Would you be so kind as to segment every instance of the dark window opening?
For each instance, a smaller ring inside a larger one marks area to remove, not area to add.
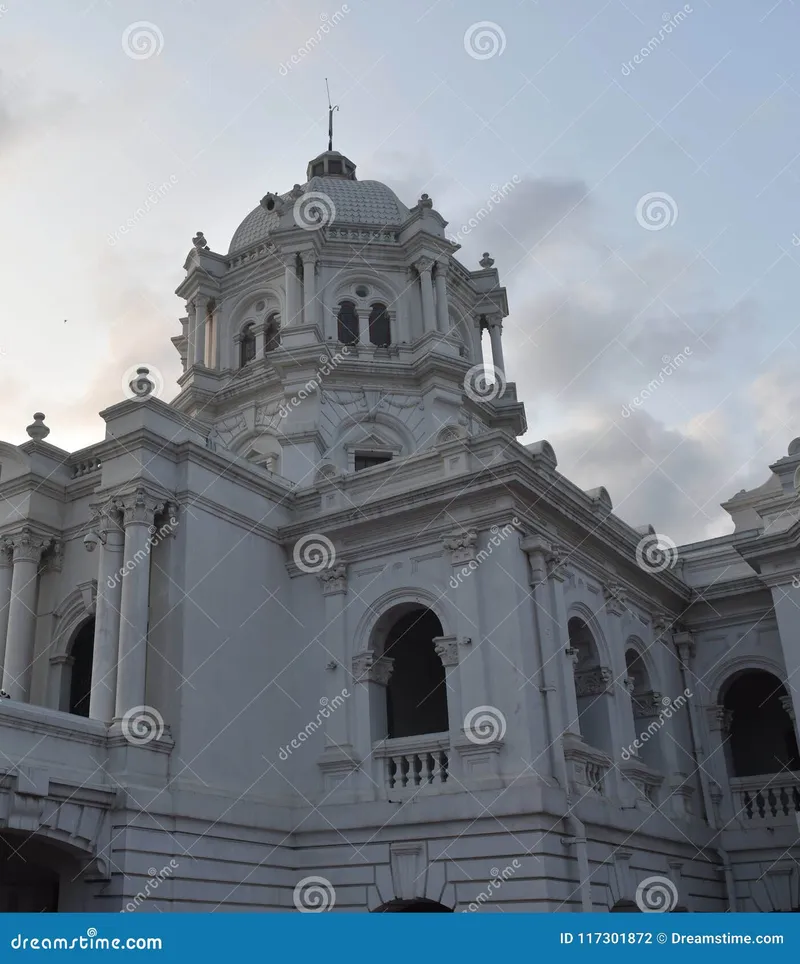
[[[340,305],[338,317],[338,341],[347,345],[357,344],[359,337],[359,321],[355,306],[352,302],[346,301]]]
[[[313,165],[312,170],[312,176],[324,176],[324,162],[320,162]]]
[[[278,315],[273,315],[267,322],[265,336],[265,354],[275,350],[280,346],[280,321]]]
[[[342,174],[343,170],[342,161],[338,159],[334,159],[330,158],[328,164],[328,172],[331,174]]]
[[[369,317],[369,339],[372,344],[378,346],[387,346],[391,344],[390,321],[388,310],[384,304],[374,304]]]
[[[69,706],[68,711],[72,714],[88,718],[89,714],[95,623],[95,619],[89,619],[79,630],[73,642],[70,654],[73,660],[70,685]]]
[[[243,367],[255,358],[256,352],[256,341],[254,329],[254,325],[251,323],[246,326],[241,335],[240,348],[240,367]]]
[[[395,662],[387,688],[387,712],[388,738],[395,738],[446,732],[449,727],[444,665],[435,650],[433,639],[442,635],[442,627],[436,615],[430,610],[417,609],[400,618],[388,634],[383,654]]]
[[[744,673],[732,682],[724,696],[724,707],[732,712],[730,735],[730,752],[735,778],[800,770],[800,760],[793,722],[781,702],[781,697],[787,697],[787,692],[778,679],[766,671],[754,670]]]
[[[355,454],[355,471],[359,471],[386,463],[392,460],[392,455],[365,455]]]

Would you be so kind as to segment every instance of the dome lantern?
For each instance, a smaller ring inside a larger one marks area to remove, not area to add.
[[[327,150],[309,162],[307,170],[307,177],[309,181],[314,177],[340,177],[356,181],[356,166],[353,162],[337,151]]]

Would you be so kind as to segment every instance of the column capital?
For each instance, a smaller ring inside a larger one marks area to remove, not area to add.
[[[552,544],[539,534],[524,536],[520,543],[521,550],[528,556],[529,570],[529,581],[531,585],[538,585],[547,578],[547,561],[552,552]]]
[[[446,278],[450,268],[449,262],[445,259],[436,259],[435,264],[438,277]]]
[[[445,551],[450,553],[452,566],[460,566],[474,560],[476,555],[477,531],[470,529],[448,534],[442,538],[442,544]]]
[[[352,665],[355,681],[363,683],[373,682],[383,686],[387,686],[394,667],[394,660],[384,656],[376,657],[374,651],[369,650],[356,655],[353,659]]]
[[[133,492],[118,496],[118,500],[123,512],[123,525],[126,527],[130,525],[143,525],[152,526],[156,515],[167,507],[167,500],[156,496],[143,487],[139,487]]]
[[[300,252],[300,257],[304,266],[310,264],[315,265],[318,259],[318,254],[316,250],[312,249],[308,249]]]
[[[43,553],[53,542],[53,538],[36,533],[28,526],[18,532],[9,534],[4,538],[7,546],[12,552],[13,562],[24,561],[39,563]]]
[[[423,275],[431,272],[435,262],[432,258],[423,256],[416,260],[413,264],[414,267],[420,275]]]
[[[11,568],[13,565],[13,559],[12,557],[13,547],[6,536],[0,538],[0,568]]]
[[[453,666],[457,665],[459,661],[458,648],[458,637],[454,636],[449,636],[445,637],[434,637],[433,640],[435,651],[440,658],[445,667]]]
[[[205,294],[199,293],[193,297],[192,302],[196,310],[197,309],[202,309],[206,308],[211,298]]]
[[[500,312],[486,314],[485,312],[482,316],[486,321],[486,327],[490,329],[495,328],[502,330],[503,324],[503,317]]]
[[[695,656],[695,647],[693,635],[688,632],[682,632],[673,634],[673,640],[678,652],[679,657],[684,666],[688,666],[690,660]]]
[[[339,594],[344,594],[348,591],[347,576],[347,565],[343,563],[338,563],[328,569],[323,570],[318,574],[318,578],[322,584],[323,595],[327,596]]]

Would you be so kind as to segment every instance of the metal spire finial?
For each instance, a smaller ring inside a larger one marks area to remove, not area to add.
[[[333,112],[339,109],[338,105],[332,107],[328,81],[326,77],[326,89],[328,97],[329,123],[329,136],[328,151],[333,151]]]

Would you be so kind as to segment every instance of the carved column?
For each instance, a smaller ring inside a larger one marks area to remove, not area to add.
[[[485,670],[477,586],[470,585],[470,580],[479,578],[477,572],[470,564],[476,561],[477,533],[473,530],[461,530],[443,537],[442,543],[453,574],[449,581],[448,596],[457,621],[456,635],[463,650],[458,664],[461,698],[461,708],[465,714],[477,707],[491,702],[487,689],[487,676]],[[458,725],[459,732],[463,727],[463,718]],[[464,569],[469,572],[464,578]]]
[[[449,315],[447,293],[447,262],[439,260],[436,264],[435,284],[436,304],[436,317],[438,330],[445,334],[449,329]]]
[[[122,515],[120,506],[112,500],[99,510],[99,531],[101,542],[99,553],[94,641],[89,714],[92,719],[111,722],[115,715],[120,618],[123,572],[123,552],[124,534],[121,527]]]
[[[4,668],[2,689],[13,699],[24,701],[29,699],[34,652],[37,608],[38,568],[43,552],[51,543],[53,539],[36,535],[32,530],[26,528],[8,538],[13,550],[13,566]]]
[[[421,258],[415,263],[420,279],[423,313],[423,329],[425,333],[437,331],[432,275],[433,262],[427,258]]]
[[[442,662],[445,672],[445,681],[448,712],[448,727],[451,734],[458,734],[463,726],[464,715],[462,711],[460,689],[460,681],[458,675],[459,653],[459,645],[457,635],[447,637],[435,637],[433,641],[436,652]]]
[[[494,366],[501,374],[505,375],[505,366],[502,345],[502,318],[499,314],[490,316],[487,320],[487,325],[489,330],[492,352]]]
[[[13,566],[11,545],[6,544],[5,540],[0,540],[0,684],[2,684],[6,645],[12,581]]]
[[[324,643],[330,655],[328,665],[326,695],[329,702],[353,683],[346,671],[347,649],[346,618],[347,586],[347,568],[345,564],[337,564],[319,574],[325,601],[325,621],[326,625]],[[325,724],[326,748],[340,749],[349,752],[351,748],[347,715],[347,707],[332,712]]]
[[[196,332],[196,318],[197,314],[195,306],[193,302],[187,302],[186,306],[187,318],[186,332],[187,338],[187,355],[185,365],[185,370],[191,368],[194,363],[195,354]]]
[[[558,615],[555,606],[555,592],[561,592],[561,576],[557,566],[549,564],[558,560],[550,543],[539,535],[526,536],[521,542],[521,547],[528,557],[529,571],[529,581],[532,591],[534,637],[537,641],[536,654],[541,670],[530,683],[538,682],[538,688],[544,703],[544,708],[548,731],[547,742],[552,775],[565,790],[568,782],[562,735],[566,727],[566,721],[560,711],[564,705],[559,696],[559,690],[571,690],[574,699],[574,679],[559,679],[562,669],[563,660],[559,659],[559,649],[562,642],[559,632]]]
[[[205,366],[206,331],[207,309],[208,299],[201,295],[195,297],[194,306],[194,325],[193,352],[192,361],[194,366]]]
[[[301,321],[300,315],[301,311],[300,302],[299,285],[296,267],[296,255],[288,254],[285,269],[286,313],[286,327],[300,323]]]
[[[119,499],[123,510],[124,542],[124,574],[122,582],[118,666],[115,717],[121,719],[129,709],[145,704],[145,693],[150,576],[150,537],[154,531],[155,514],[164,509],[166,503],[155,498],[144,489],[140,489]]]
[[[304,319],[305,325],[317,324],[316,277],[316,267],[317,255],[315,251],[303,251],[301,255],[303,266]]]

